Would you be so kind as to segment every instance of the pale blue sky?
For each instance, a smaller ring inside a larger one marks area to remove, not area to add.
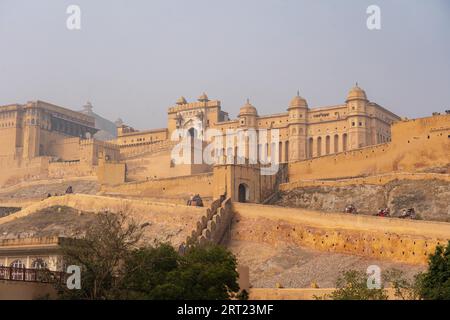
[[[88,99],[94,104],[94,111],[113,120],[119,117],[137,128],[165,127],[166,123],[166,109],[182,94],[191,102],[205,90],[212,99],[221,99],[224,109],[234,117],[248,96],[261,114],[283,112],[298,88],[311,107],[342,103],[348,91],[357,80],[366,91],[369,98],[402,116],[419,117],[450,108],[450,1],[444,0],[320,0],[208,0],[115,1],[107,0],[0,0],[0,105],[39,99],[78,110]],[[69,31],[66,27],[66,7],[71,4],[80,5],[82,12],[82,31]],[[372,4],[380,5],[382,12],[382,31],[369,31],[366,27],[366,8]]]

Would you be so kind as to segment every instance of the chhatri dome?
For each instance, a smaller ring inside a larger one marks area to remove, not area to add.
[[[367,100],[367,97],[365,91],[358,86],[358,83],[356,83],[356,85],[352,88],[348,94],[347,99],[347,101],[358,99],[363,100]]]
[[[289,105],[289,106],[288,110],[292,108],[299,107],[308,108],[308,106],[307,102],[304,98],[299,95],[299,91],[298,91],[296,96],[292,99]]]
[[[198,99],[199,102],[208,102],[209,100],[209,99],[206,93],[203,93]]]
[[[240,109],[239,116],[252,115],[257,116],[257,111],[255,107],[250,103],[249,99],[247,99],[246,103]]]
[[[183,96],[179,98],[176,102],[177,106],[178,105],[186,104],[187,102],[186,100]]]

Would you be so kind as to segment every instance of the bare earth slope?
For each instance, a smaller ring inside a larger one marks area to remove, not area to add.
[[[229,246],[230,250],[237,256],[238,262],[250,267],[250,284],[255,288],[274,288],[278,283],[287,288],[308,288],[314,282],[321,288],[330,288],[334,287],[337,280],[342,271],[353,269],[357,270],[366,271],[368,266],[373,265],[378,265],[382,272],[392,268],[403,270],[408,278],[412,278],[416,274],[424,270],[426,266],[411,265],[377,260],[354,255],[343,254],[328,252],[322,252],[281,242],[275,247],[263,243],[246,241],[239,241],[233,240]]]
[[[342,212],[347,204],[351,204],[355,205],[359,213],[366,214],[375,214],[379,208],[389,207],[392,213],[396,216],[400,215],[401,211],[405,208],[414,208],[416,212],[425,220],[445,221],[450,221],[450,182],[439,180],[413,180],[393,181],[383,186],[370,184],[333,187],[329,186],[311,187],[304,187],[280,192],[280,197],[273,204],[286,207],[293,207],[317,210],[328,212]]]

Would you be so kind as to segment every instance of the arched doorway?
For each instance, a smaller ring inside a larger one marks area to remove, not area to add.
[[[242,203],[248,202],[249,198],[249,190],[248,186],[244,183],[241,183],[239,186],[238,191],[238,201]]]
[[[197,130],[193,127],[188,130],[188,134],[191,139],[196,139],[198,138],[198,134]]]

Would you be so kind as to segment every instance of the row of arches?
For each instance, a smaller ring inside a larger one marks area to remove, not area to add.
[[[308,150],[307,155],[308,153],[308,158],[319,157],[323,155],[336,154],[334,153],[344,152],[348,150],[348,136],[346,133],[340,136],[337,133],[333,136],[328,135],[323,138],[319,136],[315,139],[311,137],[308,140],[308,147],[307,145]]]
[[[11,280],[24,280],[24,274],[25,276],[24,270],[26,267],[25,263],[21,260],[19,259],[15,259],[9,266],[11,269],[11,276]],[[31,269],[35,269],[39,270],[48,269],[48,266],[46,262],[41,258],[37,258],[32,261],[31,265]],[[4,278],[8,275],[5,274],[10,271],[5,269],[1,268],[4,265],[0,265],[0,273],[0,278]]]
[[[239,147],[235,145],[229,147],[223,146],[222,148],[213,150],[213,156],[217,156],[220,158],[224,156],[228,159],[234,159],[234,163],[238,163],[238,159],[242,163],[251,158],[249,154],[251,149],[256,153],[258,160],[261,155],[271,160],[276,156],[279,163],[285,163],[289,161],[290,157],[289,155],[290,151],[289,140],[279,141],[271,143],[271,142],[250,141],[250,138],[246,137],[245,140],[245,144],[243,147],[244,152],[240,154]],[[341,152],[347,152],[349,143],[348,133],[343,134],[338,134],[314,137],[307,138],[304,152],[299,152],[304,155],[304,157],[308,159],[325,155],[334,154]],[[192,127],[188,132],[192,140],[196,139],[198,135],[197,131]],[[223,141],[223,145],[225,145],[226,138],[222,137]]]

